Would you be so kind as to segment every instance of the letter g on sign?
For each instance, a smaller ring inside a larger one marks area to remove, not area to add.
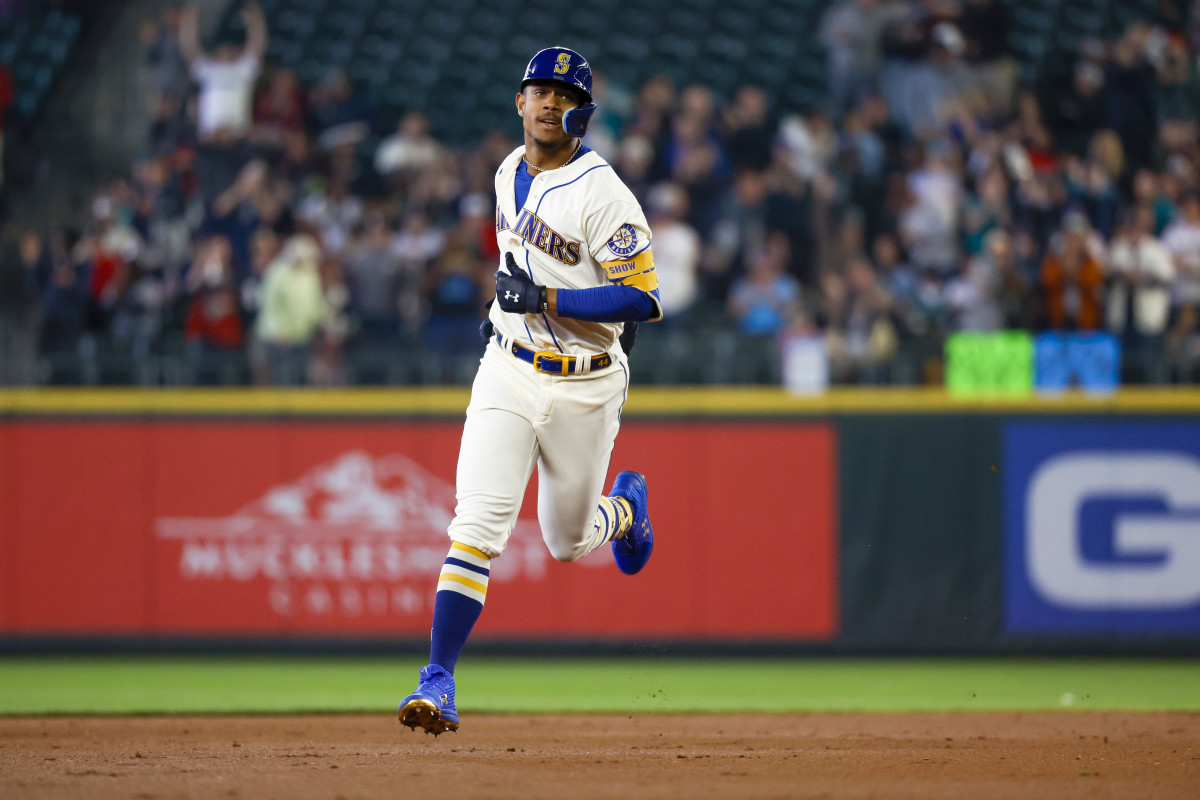
[[[1075,451],[1049,459],[1031,476],[1026,501],[1026,564],[1031,585],[1045,599],[1060,606],[1085,610],[1162,610],[1187,607],[1200,602],[1200,460],[1178,451]],[[1114,519],[1111,533],[1113,552],[1120,557],[1157,556],[1156,562],[1096,562],[1085,559],[1081,546],[1080,509],[1089,499],[1160,496],[1169,508],[1166,513],[1122,513]]]

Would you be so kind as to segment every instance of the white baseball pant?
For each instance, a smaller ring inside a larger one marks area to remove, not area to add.
[[[536,463],[539,473],[538,517],[544,540],[554,559],[573,562],[596,547],[594,524],[628,388],[628,366],[625,354],[616,348],[613,366],[591,374],[574,376],[547,375],[503,349],[493,339],[488,344],[473,385],[457,465],[456,515],[449,527],[450,538],[496,557],[503,551],[514,528],[529,479]]]

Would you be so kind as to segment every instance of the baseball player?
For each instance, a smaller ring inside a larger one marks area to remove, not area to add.
[[[457,507],[448,532],[452,543],[436,586],[430,664],[420,670],[418,688],[399,704],[401,724],[436,735],[459,728],[453,673],[462,649],[484,606],[491,561],[505,550],[535,464],[539,472],[538,517],[545,543],[556,560],[571,562],[610,542],[619,569],[630,575],[642,569],[653,549],[645,478],[635,471],[620,472],[607,495],[602,494],[629,381],[627,355],[638,322],[662,318],[647,221],[636,199],[607,162],[581,142],[594,110],[589,63],[576,51],[553,46],[536,53],[529,63],[515,101],[525,140],[496,171],[496,233],[503,261],[496,275],[496,298],[480,331],[489,340],[472,388],[457,466]]]

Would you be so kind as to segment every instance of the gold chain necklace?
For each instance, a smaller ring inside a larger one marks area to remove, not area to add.
[[[541,172],[553,171],[564,167],[572,163],[580,151],[582,146],[581,140],[577,140],[576,147],[566,162],[558,167],[552,168],[542,168],[532,164],[528,159],[524,153],[521,158],[526,162],[528,168]]]

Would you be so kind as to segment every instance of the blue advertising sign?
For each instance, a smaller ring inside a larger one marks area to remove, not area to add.
[[[1200,422],[1112,422],[1033,421],[1008,423],[1004,430],[1005,626],[1009,633],[1152,634],[1200,632]]]
[[[1041,392],[1060,392],[1076,386],[1088,392],[1105,393],[1114,391],[1120,383],[1121,348],[1119,341],[1110,334],[1102,332],[1078,333],[1046,332],[1038,335],[1035,342],[1035,384]]]

